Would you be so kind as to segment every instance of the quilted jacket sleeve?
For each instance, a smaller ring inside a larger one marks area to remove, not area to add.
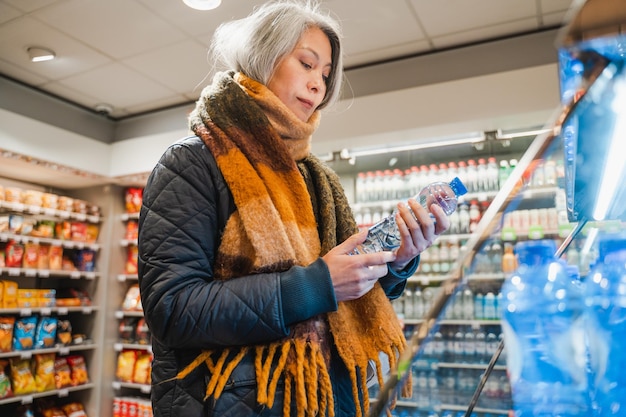
[[[145,188],[139,224],[139,279],[144,315],[154,337],[170,348],[205,348],[263,343],[287,336],[291,324],[337,308],[328,269],[321,259],[307,267],[295,267],[283,273],[262,274],[223,281],[213,279],[212,266],[219,243],[220,234],[227,217],[233,210],[232,198],[211,154],[198,138],[188,138],[171,146],[164,154],[154,169]]]

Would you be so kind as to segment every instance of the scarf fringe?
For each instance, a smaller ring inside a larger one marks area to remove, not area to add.
[[[332,391],[332,386],[322,351],[316,344],[296,339],[292,339],[277,343],[254,347],[254,358],[257,382],[257,403],[273,408],[277,385],[280,379],[284,379],[284,415],[289,415],[294,396],[297,417],[324,415],[334,417],[334,401]],[[210,397],[219,398],[234,369],[251,349],[242,346],[233,358],[227,361],[234,352],[230,348],[221,351],[207,350],[200,353],[198,357],[177,374],[176,379],[183,379],[204,362],[211,375],[205,394],[205,400]],[[365,383],[365,373],[361,372],[361,381]],[[359,415],[363,415],[360,408],[357,404]],[[353,371],[353,378],[356,378],[356,371]],[[272,373],[272,364],[275,365]]]

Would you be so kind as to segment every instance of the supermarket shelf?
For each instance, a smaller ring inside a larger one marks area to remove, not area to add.
[[[80,221],[86,221],[92,223],[98,223],[102,220],[100,216],[90,215],[85,214],[59,210],[50,208],[46,208],[38,206],[28,205],[16,202],[0,201],[0,209],[5,209],[12,212],[26,214],[41,215],[64,219],[70,219]]]
[[[5,242],[11,240],[22,243],[46,244],[56,246],[61,246],[68,249],[90,249],[96,251],[100,250],[100,244],[68,240],[41,237],[31,236],[9,233],[0,233],[0,241]]]
[[[92,389],[96,386],[93,382],[81,385],[54,390],[28,394],[29,395],[20,395],[8,398],[0,399],[0,405],[3,405],[12,403],[31,404],[35,399],[40,398],[55,396],[59,398],[67,397],[70,392],[80,391]]]
[[[28,277],[51,278],[58,278],[81,279],[93,280],[100,276],[100,273],[95,271],[76,271],[56,270],[42,269],[26,268],[0,267],[0,276],[5,274],[10,277],[16,277],[23,276]],[[0,235],[0,241],[2,240]]]
[[[151,385],[147,384],[142,384],[126,382],[114,381],[112,382],[113,389],[118,390],[122,388],[128,388],[132,389],[137,390],[145,394],[149,394],[151,390]]]
[[[28,359],[35,355],[41,354],[56,353],[60,355],[64,356],[77,351],[93,350],[97,348],[97,345],[92,343],[88,343],[84,344],[76,345],[60,346],[56,346],[52,348],[40,349],[34,349],[30,350],[18,351],[4,352],[0,353],[0,359],[5,358],[19,357],[22,359]]]
[[[68,315],[70,313],[74,313],[78,312],[87,315],[99,310],[99,308],[95,306],[78,306],[76,307],[49,307],[27,308],[14,308],[0,309],[0,314],[16,314],[23,317],[35,314],[39,314],[43,316],[48,316],[52,314],[56,314],[62,316]]]

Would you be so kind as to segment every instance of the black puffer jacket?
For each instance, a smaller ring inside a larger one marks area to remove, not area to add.
[[[152,400],[154,417],[255,416],[282,416],[282,406],[265,411],[256,404],[254,364],[252,358],[245,358],[233,373],[217,404],[204,400],[207,374],[204,366],[199,367],[190,375],[180,381],[174,377],[203,350],[229,346],[260,344],[277,340],[288,335],[290,325],[322,313],[336,310],[337,304],[327,266],[321,258],[307,267],[294,267],[285,272],[257,275],[252,279],[241,278],[223,281],[213,281],[212,267],[225,223],[235,208],[233,199],[212,155],[198,137],[188,137],[171,146],[164,154],[153,171],[144,190],[139,226],[139,281],[145,317],[153,336]],[[336,398],[337,417],[350,416],[354,413],[349,378],[341,361],[335,353],[330,371]],[[403,276],[392,274],[380,281],[391,299],[402,294],[406,281],[418,265],[416,261]],[[276,401],[281,401],[282,392],[278,389]]]

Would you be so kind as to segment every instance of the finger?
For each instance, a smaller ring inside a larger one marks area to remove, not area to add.
[[[440,206],[434,203],[431,207],[431,211],[435,217],[435,234],[438,235],[444,232],[449,229],[450,225],[450,221],[448,217]]]
[[[353,235],[348,238],[343,242],[335,247],[335,249],[343,253],[351,253],[355,249],[356,249],[358,245],[364,242],[367,236],[367,229],[357,233]]]
[[[364,255],[364,262],[366,266],[376,266],[385,265],[390,262],[393,262],[396,258],[396,253],[393,251],[381,251],[383,252],[378,252]]]

